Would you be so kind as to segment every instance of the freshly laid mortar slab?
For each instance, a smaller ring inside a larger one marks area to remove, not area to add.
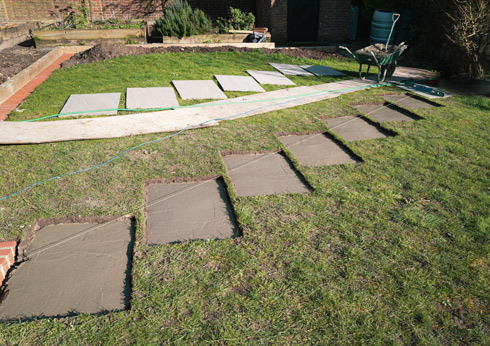
[[[354,116],[344,116],[346,117],[329,118],[321,119],[330,129],[349,142],[357,140],[366,140],[371,139],[382,138],[387,137],[384,132],[360,117]]]
[[[226,99],[227,97],[220,89],[212,80],[174,80],[172,82],[179,94],[182,99]]]
[[[281,153],[269,153],[267,154],[243,155],[229,155],[223,157],[224,161],[234,185],[236,191],[239,196],[249,196],[279,194],[292,193],[308,193],[310,191],[289,161]]]
[[[312,166],[333,165],[351,163],[356,163],[357,161],[354,155],[347,149],[322,133],[318,134],[308,135],[294,135],[279,137],[279,139],[293,154],[303,166]]]
[[[301,67],[306,70],[318,76],[344,76],[347,75],[334,69],[326,66],[320,65],[302,65]]]
[[[413,109],[430,108],[436,107],[437,106],[428,101],[425,101],[421,98],[413,96],[409,94],[401,94],[397,95],[386,95],[382,96],[387,100],[397,104],[402,107],[409,109]]]
[[[383,105],[376,104],[372,105],[360,105],[354,106],[358,111],[362,113],[379,122],[384,122],[407,121],[414,121],[416,118],[403,113],[401,111],[390,105]]]
[[[282,74],[276,71],[266,71],[246,70],[255,80],[261,84],[284,85],[295,85],[295,83],[290,80]]]
[[[288,64],[272,63],[268,63],[272,66],[278,70],[283,74],[285,75],[306,76],[313,76],[314,74],[307,71],[302,68],[301,66],[297,65]]]
[[[151,185],[148,189],[146,210],[147,218],[147,242],[151,244],[161,244],[200,239],[214,239],[228,238],[237,234],[237,229],[233,211],[229,202],[224,182],[220,179],[197,182]]]
[[[121,219],[101,224],[64,224],[48,226],[37,231],[25,254],[29,259],[17,266],[6,283],[8,292],[0,306],[0,319],[7,320],[22,318],[55,317],[86,313],[95,313],[125,309],[128,305],[130,294],[129,290],[130,272],[128,255],[132,250],[131,236],[132,228],[130,219]]]
[[[119,108],[119,102],[121,93],[102,93],[98,94],[72,94],[68,99],[60,113],[66,113],[77,112],[77,114],[72,114],[60,115],[60,117],[66,117],[84,115],[113,115],[117,114],[117,108]],[[87,112],[90,111],[95,111],[98,110],[104,110],[106,111],[94,112]]]
[[[148,87],[146,88],[127,88],[126,103],[126,108],[133,109],[150,109],[155,108],[178,107],[179,105],[178,101],[175,94],[174,89],[170,87]]]
[[[221,75],[215,75],[215,76],[219,83],[221,87],[224,91],[231,91],[252,92],[266,92],[252,77],[248,76],[243,76]]]

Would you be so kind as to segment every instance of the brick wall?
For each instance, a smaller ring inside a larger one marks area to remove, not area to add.
[[[85,0],[86,6],[90,8],[91,2],[91,11],[94,19],[106,19],[110,18],[129,19],[155,19],[162,15],[161,0]],[[67,8],[68,3],[73,4],[77,8],[80,4],[80,0],[0,0],[0,20],[43,20],[63,18],[62,10]],[[189,4],[194,8],[199,8],[214,19],[221,16],[225,16],[229,6],[235,7],[247,12],[254,12],[256,7],[255,4],[256,0],[188,0]]]
[[[318,39],[321,42],[338,42],[345,41],[347,38],[349,21],[349,8],[351,1],[349,0],[321,0],[320,3],[319,24]]]

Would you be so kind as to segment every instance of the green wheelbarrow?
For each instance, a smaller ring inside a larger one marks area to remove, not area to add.
[[[395,45],[386,45],[377,43],[373,45],[366,47],[356,51],[354,55],[348,48],[341,46],[338,47],[347,51],[359,64],[359,76],[362,80],[369,74],[369,70],[372,65],[376,65],[378,67],[377,82],[384,82],[385,78],[392,76],[397,66],[397,60],[408,46],[402,43],[399,46]],[[364,77],[362,73],[362,65],[367,63],[368,67]]]

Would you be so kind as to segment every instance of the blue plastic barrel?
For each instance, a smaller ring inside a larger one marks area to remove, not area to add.
[[[376,10],[373,15],[371,30],[370,39],[370,44],[381,43],[386,44],[393,24],[393,15],[396,11],[385,9]],[[394,38],[394,31],[391,36],[389,44],[393,44]]]
[[[400,11],[400,17],[399,21],[397,21],[396,25],[395,44],[399,44],[403,42],[408,43],[409,43],[410,37],[410,28],[412,20],[412,11],[409,9],[405,9]]]

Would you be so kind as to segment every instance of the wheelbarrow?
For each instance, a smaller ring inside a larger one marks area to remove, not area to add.
[[[402,43],[398,46],[394,45],[384,45],[379,43],[361,49],[356,51],[354,55],[348,48],[341,46],[338,47],[347,51],[359,64],[359,76],[362,80],[369,74],[369,70],[372,65],[376,65],[378,67],[377,82],[384,82],[385,78],[392,76],[397,66],[397,60],[408,46]],[[362,65],[367,63],[368,67],[364,77],[362,73]]]

